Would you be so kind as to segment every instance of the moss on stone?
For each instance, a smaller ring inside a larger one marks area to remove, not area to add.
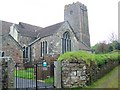
[[[80,51],[76,52],[67,52],[63,54],[60,55],[58,59],[58,60],[62,60],[60,61],[65,60],[82,60],[86,62],[86,64],[90,65],[91,60],[92,61],[96,63],[94,64],[100,65],[104,64],[110,60],[119,60],[120,62],[120,59],[117,57],[120,57],[120,54],[116,53],[117,52],[112,53],[102,54],[94,54],[84,51]]]

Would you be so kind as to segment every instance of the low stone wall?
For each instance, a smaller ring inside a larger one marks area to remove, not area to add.
[[[87,85],[89,85],[93,82],[99,79],[109,72],[119,64],[119,62],[117,61],[110,60],[104,64],[99,66],[95,65],[94,61],[93,63],[92,61],[89,68],[87,68],[87,73],[89,73],[89,81],[87,81]]]
[[[89,66],[83,61],[81,60],[64,60],[63,59],[62,64],[61,68],[62,66],[61,73],[62,71],[61,75],[62,74],[61,78],[62,80],[61,79],[62,83],[62,87],[65,88],[81,87],[83,87],[89,85],[93,82],[104,76],[106,74],[119,64],[119,62],[118,61],[108,60],[108,62],[107,62],[103,65],[102,66],[98,66],[93,62],[91,62]]]
[[[73,60],[69,61],[68,60],[64,60],[63,62],[62,60],[62,87],[65,88],[80,87],[82,87],[86,85],[87,77],[88,77],[86,73],[87,67],[86,63],[83,61],[78,60],[80,61]]]
[[[5,57],[7,58],[2,57],[1,59],[0,57],[0,90],[3,89],[10,88],[14,88],[14,63],[11,58]]]

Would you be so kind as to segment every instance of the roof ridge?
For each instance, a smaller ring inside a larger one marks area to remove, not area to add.
[[[39,27],[42,28],[42,27],[35,25],[27,23],[21,22],[18,23],[21,24],[22,26],[22,24],[31,26],[35,27]]]
[[[2,22],[13,24],[17,24],[15,23],[2,20],[0,20]]]
[[[45,28],[46,28],[56,25],[64,23],[65,21],[57,23],[44,27]]]

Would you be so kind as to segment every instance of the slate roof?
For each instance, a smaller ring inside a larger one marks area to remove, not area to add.
[[[32,31],[35,30],[33,31],[41,29],[42,27],[37,26],[25,23],[21,22],[19,22],[19,25],[21,28],[25,28],[27,30]]]
[[[20,22],[18,23],[20,24],[15,24],[15,25],[17,28],[19,32],[22,36],[33,37],[37,37],[38,33],[36,32],[42,28],[37,26],[36,26],[24,23]],[[4,21],[0,21],[0,35],[2,35],[9,34],[10,30],[10,25],[11,27],[14,23]]]
[[[17,29],[18,27],[19,32],[22,36],[33,37],[37,37],[37,33],[38,35],[37,31],[41,29],[41,27],[36,26],[24,23],[20,22],[18,23],[20,24],[16,24]]]
[[[87,46],[87,45],[80,41],[79,43],[79,47],[82,51],[83,50],[91,51],[91,48]]]
[[[36,32],[39,33],[37,37],[40,38],[54,34],[63,24],[65,22],[62,22],[55,24],[41,29],[40,30]]]
[[[36,38],[40,37],[43,37],[51,35],[55,33],[61,26],[64,22],[62,22],[49,26],[44,28],[32,25],[21,22],[18,23],[20,24],[15,24],[16,28],[17,26],[18,31],[22,36],[33,37],[38,37]],[[1,24],[3,25],[0,25],[0,32],[3,32],[1,33],[0,34],[0,35],[9,34],[10,29],[10,25],[11,27],[13,23],[14,25],[14,23],[4,21],[0,21],[3,22]]]
[[[4,35],[9,33],[10,29],[10,26],[14,23],[4,21],[0,21],[0,35]]]

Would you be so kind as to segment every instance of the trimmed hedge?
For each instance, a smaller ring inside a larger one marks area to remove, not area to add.
[[[120,62],[120,59],[117,58],[120,57],[120,54],[116,53],[118,52],[114,52],[105,54],[93,54],[89,52],[83,51],[80,51],[76,52],[67,52],[63,54],[60,55],[58,59],[59,60],[76,60],[74,59],[78,60],[82,60],[85,61],[89,66],[91,61],[95,62],[96,65],[102,65],[106,63],[107,62],[109,61],[107,60],[119,60]]]

